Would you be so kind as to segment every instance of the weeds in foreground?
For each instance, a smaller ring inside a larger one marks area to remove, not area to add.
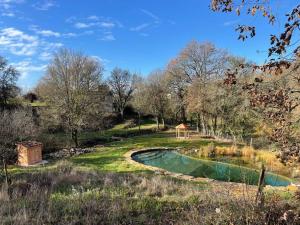
[[[284,199],[277,194],[268,194],[264,207],[258,208],[253,202],[253,193],[246,189],[241,189],[240,195],[233,191],[233,187],[221,185],[198,184],[157,175],[86,172],[75,169],[71,164],[64,162],[58,166],[55,171],[30,174],[20,174],[15,177],[8,193],[1,189],[0,196],[0,224],[7,224],[126,224],[175,224],[179,225],[186,224],[239,224],[299,224],[299,206],[296,200]]]

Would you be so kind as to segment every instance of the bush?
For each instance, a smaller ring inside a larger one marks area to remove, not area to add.
[[[254,158],[256,155],[256,151],[254,150],[255,149],[249,146],[246,146],[242,148],[241,151],[241,156],[249,158]]]

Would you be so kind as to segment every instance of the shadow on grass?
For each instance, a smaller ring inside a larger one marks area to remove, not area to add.
[[[104,156],[98,155],[100,156],[96,156],[88,157],[89,156],[82,158],[83,157],[73,158],[71,160],[73,163],[82,165],[86,166],[91,165],[96,166],[100,168],[105,167],[105,165],[110,164],[111,164],[117,161],[122,160],[122,158],[121,157],[109,156]]]

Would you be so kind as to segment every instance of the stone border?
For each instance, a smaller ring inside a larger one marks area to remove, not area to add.
[[[171,172],[161,168],[156,167],[143,164],[138,162],[133,159],[133,156],[139,153],[155,151],[160,150],[175,150],[180,148],[155,147],[151,148],[135,149],[125,153],[124,156],[127,162],[129,162],[129,163],[146,169],[152,171],[156,174],[161,175],[166,175],[171,177],[189,181],[200,182],[205,182],[211,184],[215,183],[221,185],[228,186],[257,188],[257,186],[255,185],[249,185],[244,183],[230,182],[221,181],[208,178],[195,177],[188,175],[183,175],[185,174]],[[290,190],[290,187],[293,186],[293,192],[296,185],[290,184],[292,185],[290,185],[286,187],[276,187],[268,185],[267,184],[266,189],[271,190]]]

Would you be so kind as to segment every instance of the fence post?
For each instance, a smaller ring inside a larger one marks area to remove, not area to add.
[[[258,184],[258,188],[256,196],[256,201],[255,199],[256,204],[258,204],[263,205],[264,201],[264,195],[263,191],[264,185],[265,171],[265,167],[263,163],[262,165],[259,178]]]

